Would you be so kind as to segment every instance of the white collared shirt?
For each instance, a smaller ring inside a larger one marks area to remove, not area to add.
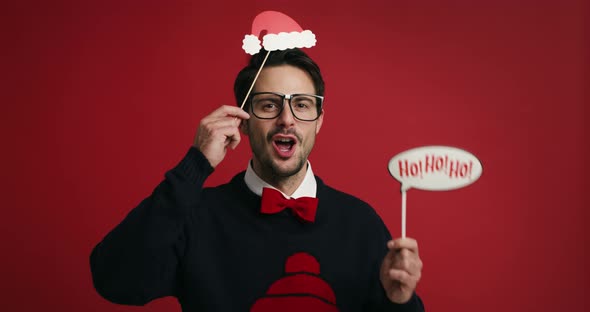
[[[307,167],[306,174],[302,182],[292,195],[293,196],[288,196],[281,192],[285,198],[316,197],[317,185],[312,169],[311,165],[309,161],[307,161]],[[248,164],[244,179],[246,184],[250,190],[261,197],[263,188],[266,187],[272,188],[280,191],[263,180],[256,174],[251,165],[251,161],[249,161]]]

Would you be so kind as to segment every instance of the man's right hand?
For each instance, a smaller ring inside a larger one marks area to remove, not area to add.
[[[199,125],[194,141],[194,146],[201,151],[214,169],[224,158],[228,147],[235,149],[239,143],[241,139],[239,127],[241,121],[250,118],[249,114],[237,106],[233,106],[223,105],[202,119]]]

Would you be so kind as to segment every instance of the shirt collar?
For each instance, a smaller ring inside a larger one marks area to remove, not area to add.
[[[309,161],[307,161],[307,167],[306,174],[302,182],[292,195],[290,198],[311,197],[316,197],[317,185],[312,169],[311,165]],[[267,187],[277,189],[263,180],[255,173],[253,169],[250,161],[247,168],[244,178],[246,184],[250,190],[259,196],[261,196],[263,187]],[[281,192],[286,199],[290,197]]]

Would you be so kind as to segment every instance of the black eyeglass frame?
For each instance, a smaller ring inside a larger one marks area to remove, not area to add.
[[[255,92],[250,94],[248,102],[250,108],[249,108],[253,115],[258,118],[267,120],[274,119],[280,116],[284,109],[285,105],[285,99],[289,100],[288,101],[288,105],[290,109],[292,114],[297,120],[310,122],[317,120],[321,116],[323,107],[324,96],[308,94],[301,93],[291,94],[284,94],[277,92]],[[252,102],[254,96],[263,94],[270,94],[280,96],[282,105],[281,105],[280,109],[275,117],[260,117],[254,113]],[[302,119],[297,116],[293,110],[293,108],[291,105],[291,100],[297,96],[308,96],[312,97],[316,99],[317,109],[318,114],[316,118],[312,119]]]

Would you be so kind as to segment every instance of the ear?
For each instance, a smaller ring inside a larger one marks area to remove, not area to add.
[[[318,134],[323,123],[323,119],[325,114],[325,112],[323,108],[321,114],[317,120],[316,127],[316,135]]]
[[[241,120],[239,127],[240,130],[245,136],[249,136],[249,131],[248,120]]]

